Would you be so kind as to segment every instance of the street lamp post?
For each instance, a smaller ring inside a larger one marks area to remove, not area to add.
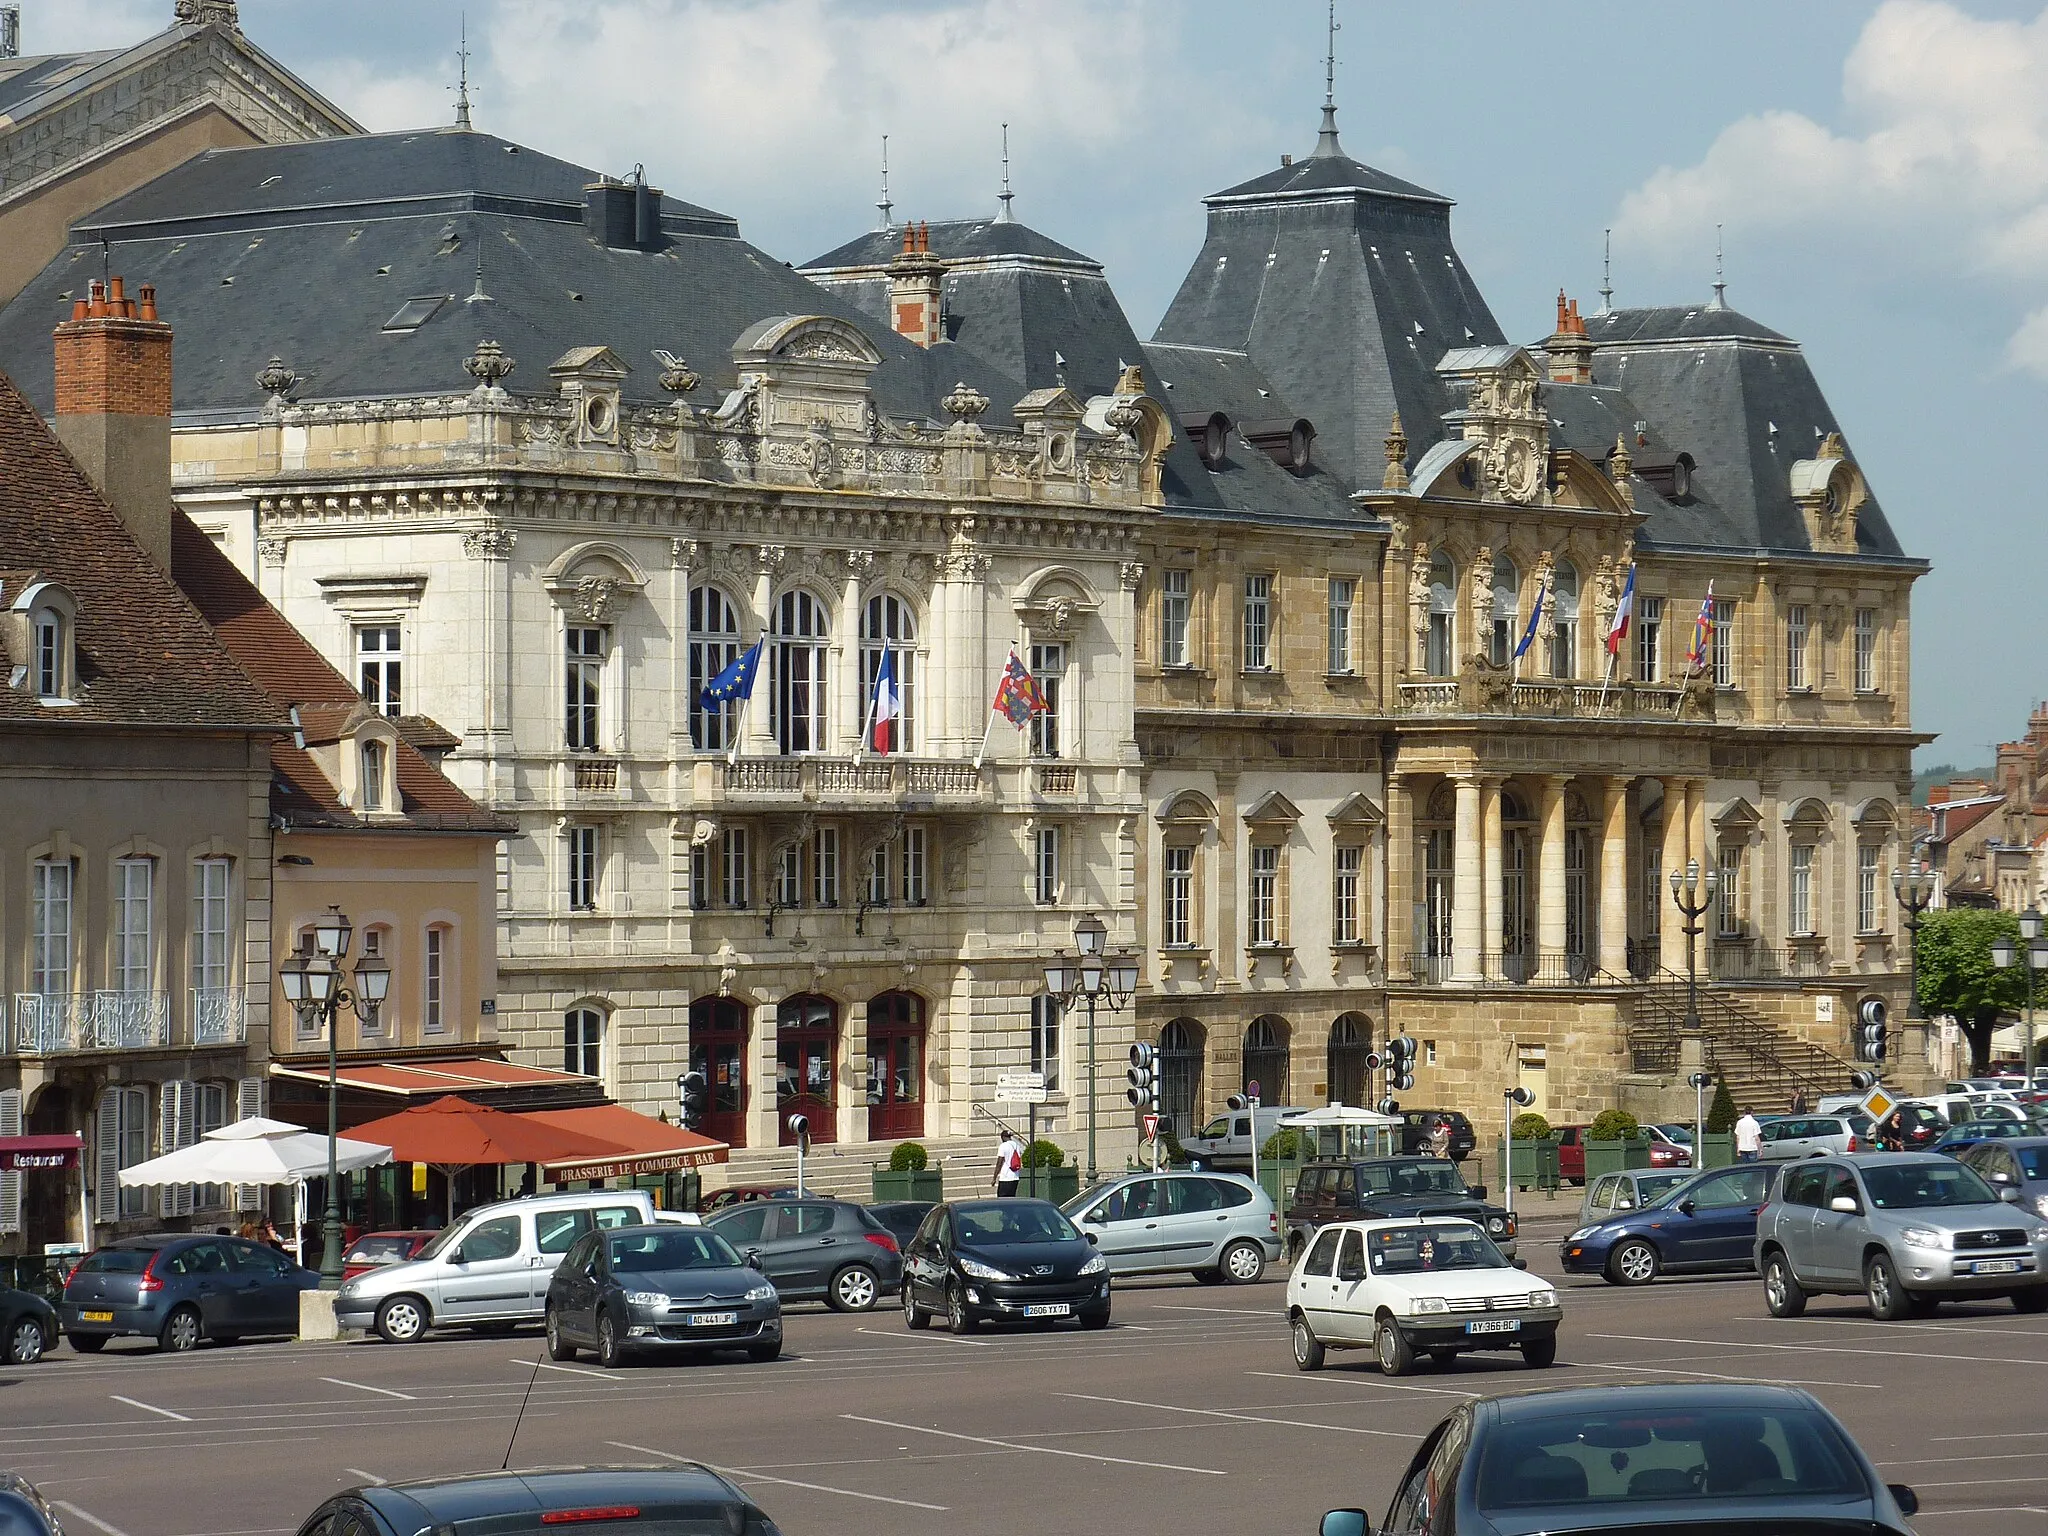
[[[1995,940],[1991,947],[1993,963],[2002,970],[2018,964],[2024,968],[2026,995],[2024,1064],[2030,1085],[2036,1062],[2034,1015],[2035,971],[2048,969],[2048,945],[2039,944],[2044,919],[2039,909],[2029,908],[2018,916],[2020,939],[2018,944],[2006,939]]]
[[[1894,869],[1891,878],[1895,899],[1906,914],[1904,921],[1909,937],[1908,1020],[1925,1022],[1917,994],[1917,945],[1924,914],[1931,906],[1933,890],[1933,873],[1924,861],[1913,860],[1903,869]]]
[[[349,1006],[365,1023],[374,1024],[388,993],[391,969],[380,956],[365,954],[358,959],[353,971],[354,988],[344,985],[340,963],[347,957],[353,928],[338,906],[331,906],[315,926],[314,935],[277,967],[285,999],[308,1026],[324,1024],[328,1043],[328,1159],[320,1288],[330,1290],[340,1287],[343,1266],[338,1164],[338,1048],[336,1023],[341,1006]]]
[[[1087,1180],[1091,1186],[1098,1178],[1097,1139],[1097,1101],[1096,1010],[1098,1001],[1107,1001],[1112,1010],[1120,1010],[1136,992],[1137,964],[1130,955],[1104,956],[1106,926],[1092,914],[1078,920],[1075,929],[1077,960],[1069,962],[1063,949],[1043,967],[1047,991],[1066,1008],[1085,1000],[1087,1011],[1086,1057],[1087,1105]]]
[[[1670,874],[1670,884],[1675,904],[1685,919],[1683,927],[1687,948],[1687,1007],[1684,1025],[1687,1035],[1697,1035],[1701,1027],[1697,1006],[1696,939],[1705,930],[1701,919],[1713,906],[1718,885],[1718,872],[1710,867],[1702,873],[1698,860],[1688,860],[1683,871],[1674,869]]]

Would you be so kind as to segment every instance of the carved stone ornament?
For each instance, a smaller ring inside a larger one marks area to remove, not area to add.
[[[700,375],[691,369],[684,360],[678,357],[673,357],[657,378],[661,388],[667,392],[680,395],[694,390],[700,382]]]
[[[692,846],[696,848],[708,847],[720,833],[720,824],[716,819],[708,817],[699,817],[694,820],[689,839]]]
[[[815,331],[799,337],[779,350],[781,355],[800,359],[864,363],[868,360],[842,341],[826,333]]]
[[[263,392],[271,398],[266,403],[266,408],[282,406],[298,382],[297,374],[285,365],[281,357],[273,355],[265,366],[255,377],[255,381]]]
[[[760,573],[773,577],[781,571],[787,559],[787,550],[784,545],[756,545],[756,568]]]
[[[517,542],[517,531],[507,528],[487,528],[468,531],[463,535],[462,545],[465,556],[471,559],[501,559],[509,556]]]
[[[966,423],[974,423],[990,408],[990,398],[963,381],[956,384],[953,390],[941,400],[941,405],[953,419]]]
[[[1409,601],[1411,625],[1418,637],[1426,636],[1428,630],[1430,603],[1430,548],[1427,540],[1417,540],[1412,547],[1410,559]]]
[[[805,447],[805,468],[812,482],[820,488],[833,488],[839,483],[838,461],[831,440],[827,423],[820,419],[812,422],[806,434]]]
[[[843,553],[846,574],[855,581],[864,582],[869,579],[875,567],[876,558],[872,550],[850,550]]]
[[[175,22],[185,25],[200,25],[217,24],[239,30],[237,0],[176,0],[174,11]]]
[[[1107,411],[1104,418],[1109,425],[1125,438],[1135,442],[1138,430],[1144,420],[1144,413],[1134,400],[1120,397]]]
[[[1408,443],[1398,410],[1392,416],[1390,428],[1384,443],[1386,466],[1383,474],[1382,489],[1388,491],[1401,491],[1409,488],[1410,482],[1405,462],[1408,452]]]
[[[1121,563],[1119,570],[1120,583],[1125,591],[1136,591],[1143,579],[1146,567],[1140,561],[1128,560]]]
[[[588,622],[595,624],[608,622],[614,614],[621,591],[620,585],[614,578],[592,575],[579,580],[574,590],[574,604],[577,612]]]
[[[1540,488],[1542,467],[1537,444],[1519,433],[1508,433],[1497,437],[1489,444],[1486,456],[1488,476],[1505,500],[1524,505],[1533,500]]]
[[[480,341],[472,354],[463,364],[465,371],[478,381],[478,388],[482,390],[498,389],[516,368],[516,361],[506,353],[496,340],[486,339]]]
[[[259,556],[264,564],[273,567],[282,567],[286,562],[289,540],[282,536],[267,536],[258,539],[257,544]]]

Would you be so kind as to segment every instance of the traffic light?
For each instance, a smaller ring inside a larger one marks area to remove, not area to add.
[[[1418,1047],[1414,1038],[1403,1035],[1391,1039],[1387,1046],[1388,1088],[1406,1092],[1414,1087],[1413,1067]]]
[[[1877,1085],[1879,1080],[1879,1074],[1865,1070],[1857,1070],[1850,1074],[1851,1086],[1856,1090],[1866,1092]]]
[[[1888,1009],[1881,998],[1866,998],[1859,1006],[1856,1046],[1858,1059],[1881,1064],[1886,1057]]]
[[[1159,1108],[1159,1079],[1156,1047],[1140,1041],[1130,1047],[1126,1095],[1128,1103],[1139,1113],[1157,1113]]]
[[[1233,1112],[1242,1111],[1252,1107],[1252,1102],[1248,1096],[1242,1094],[1230,1095],[1226,1100],[1226,1108]]]
[[[1369,1073],[1375,1073],[1381,1070],[1386,1061],[1386,1057],[1378,1050],[1369,1050],[1365,1059],[1366,1068]]]
[[[1382,1099],[1376,1107],[1378,1112],[1383,1115],[1392,1116],[1398,1115],[1400,1111],[1399,1101],[1389,1096]]]
[[[702,1128],[709,1106],[709,1084],[705,1073],[694,1069],[682,1073],[677,1079],[681,1123],[685,1129],[694,1131]]]

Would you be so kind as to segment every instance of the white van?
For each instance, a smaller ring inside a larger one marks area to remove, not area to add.
[[[542,1320],[548,1284],[563,1254],[587,1231],[652,1223],[656,1217],[650,1194],[637,1190],[603,1190],[524,1198],[478,1207],[449,1224],[414,1260],[377,1268],[344,1283],[336,1296],[336,1319],[341,1328],[374,1330],[391,1343],[417,1342],[431,1327],[478,1326],[497,1328]]]
[[[1280,1128],[1280,1123],[1285,1117],[1305,1112],[1299,1106],[1262,1105],[1255,1110],[1235,1110],[1213,1119],[1194,1136],[1182,1138],[1181,1145],[1198,1168],[1249,1172],[1252,1165],[1254,1116],[1256,1120],[1257,1145],[1261,1148]]]

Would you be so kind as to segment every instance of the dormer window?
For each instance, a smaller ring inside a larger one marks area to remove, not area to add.
[[[31,579],[23,588],[8,594],[13,600],[0,608],[0,638],[17,661],[7,682],[14,689],[31,692],[44,705],[65,705],[76,701],[76,605],[70,593],[59,584]]]
[[[365,811],[380,811],[386,808],[385,775],[388,754],[384,742],[372,739],[361,744],[361,808]]]
[[[47,608],[36,613],[33,623],[33,667],[36,693],[43,698],[57,698],[66,696],[65,637],[63,620],[55,611]]]

